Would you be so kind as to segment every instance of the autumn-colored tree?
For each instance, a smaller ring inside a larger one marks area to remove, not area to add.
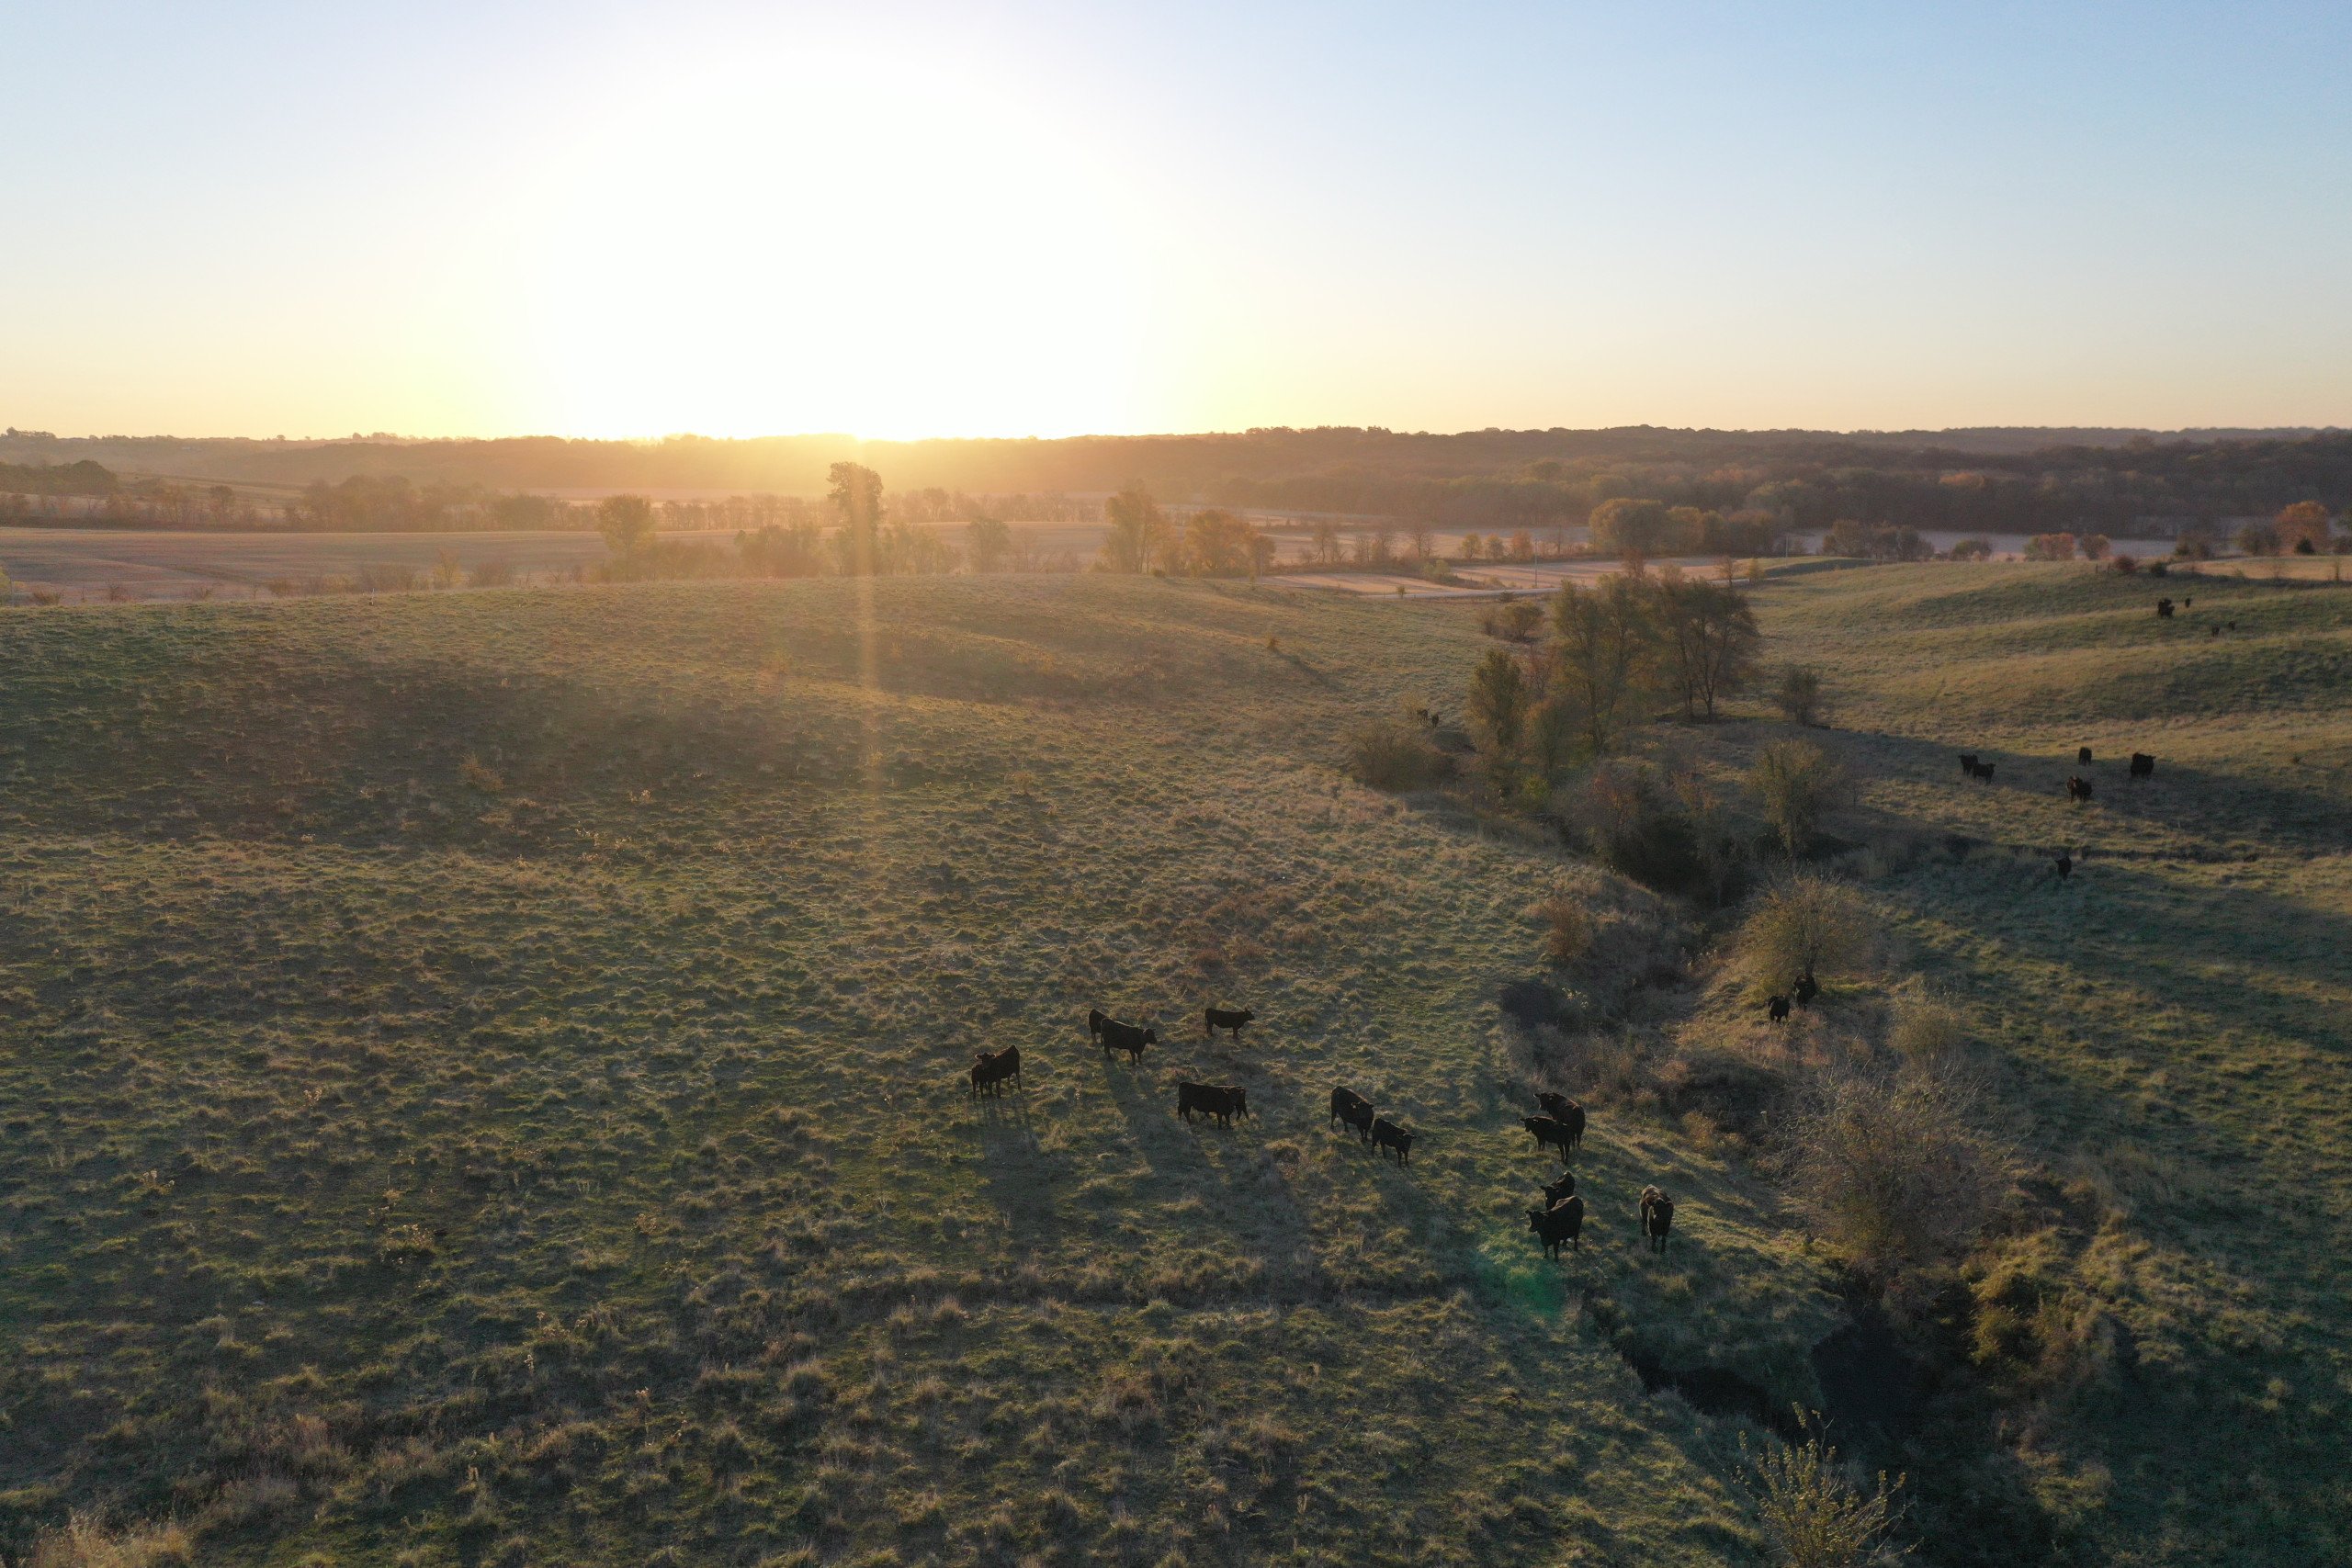
[[[2280,511],[2275,521],[2278,547],[2290,552],[2307,554],[2326,552],[2333,545],[2333,520],[2324,505],[2315,501],[2307,500],[2290,504]]]
[[[1206,576],[1235,576],[1251,570],[1255,532],[1242,518],[1222,509],[1205,509],[1192,514],[1185,530],[1185,558],[1191,571]]]
[[[1667,506],[1657,501],[1619,498],[1603,502],[1593,509],[1589,522],[1593,544],[1602,553],[1614,554],[1635,551],[1646,556],[1655,555],[1666,540],[1670,523]]]
[[[1169,531],[1166,520],[1152,496],[1138,486],[1130,486],[1109,498],[1104,504],[1105,520],[1109,525],[1102,549],[1103,565],[1112,571],[1138,574],[1160,563],[1167,547]]]

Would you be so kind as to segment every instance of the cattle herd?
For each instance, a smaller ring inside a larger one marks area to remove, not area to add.
[[[1419,1134],[1379,1112],[1371,1100],[1345,1087],[1333,1087],[1329,1099],[1329,1123],[1345,1123],[1378,1154],[1408,1166]],[[1573,1169],[1564,1169],[1557,1179],[1543,1187],[1544,1208],[1528,1210],[1530,1228],[1555,1260],[1565,1247],[1580,1252],[1585,1207]],[[1521,1119],[1538,1149],[1555,1149],[1565,1168],[1581,1146],[1587,1122],[1585,1108],[1561,1093],[1539,1090],[1535,1096],[1540,1114]],[[1213,1117],[1221,1127],[1250,1115],[1245,1087],[1176,1081],[1176,1113],[1190,1125],[1196,1116]],[[1089,1038],[1108,1055],[1114,1050],[1125,1050],[1132,1064],[1159,1041],[1155,1030],[1124,1023],[1097,1010],[1089,1010]],[[969,1094],[995,1096],[1006,1083],[1022,1086],[1022,1057],[1018,1045],[976,1055],[968,1070]],[[1637,1206],[1642,1230],[1652,1250],[1662,1252],[1672,1223],[1673,1202],[1655,1185],[1644,1187]],[[1204,1013],[1204,1033],[1227,1028],[1238,1041],[1241,1027],[1256,1019],[1252,1010],[1211,1008]],[[1800,1005],[1810,1001],[1815,990],[1809,974],[1799,981]],[[1785,1016],[1786,999],[1776,998],[1776,1018]]]

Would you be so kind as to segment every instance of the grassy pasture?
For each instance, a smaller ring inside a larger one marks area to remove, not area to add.
[[[1518,1212],[1551,1169],[1515,1125],[1527,1106],[1496,993],[1534,965],[1533,905],[1560,890],[1634,919],[1664,919],[1651,897],[1521,839],[1365,792],[1337,769],[1346,725],[1409,694],[1450,701],[1478,643],[1466,616],[1208,587],[1083,579],[634,588],[0,615],[0,1543],[16,1551],[72,1512],[187,1525],[208,1562],[1478,1561],[1526,1555],[1694,1564],[1755,1555],[1721,1425],[1643,1388],[1620,1346],[1668,1365],[1735,1365],[1781,1398],[1811,1395],[1805,1348],[1834,1319],[1820,1279],[1755,1179],[1639,1118],[1600,1112],[1580,1167],[1594,1218],[1581,1259],[1544,1262]],[[1332,1082],[1351,1083],[1424,1134],[1409,1169],[1384,1164],[1324,1125]],[[1173,1119],[1175,1076],[1247,1084],[1257,1119],[1229,1131]],[[1635,1247],[1634,1194],[1658,1178],[1677,1188],[1687,1242],[1661,1263]],[[974,1103],[960,1077],[974,1050],[1010,1043],[1029,1056],[1026,1091]],[[1137,1069],[1087,1046],[1083,1010],[1096,1002],[1163,1035]],[[1197,1009],[1218,1000],[1260,1010],[1239,1046],[1200,1038]]]
[[[1818,1397],[1806,1350],[1838,1321],[1826,1259],[1721,1139],[1600,1098],[1578,1172],[1593,1211],[1582,1257],[1546,1263],[1519,1213],[1552,1164],[1517,1129],[1527,1079],[1498,994],[1537,973],[1541,902],[1562,894],[1671,945],[1706,941],[1651,893],[1565,858],[1541,834],[1363,790],[1340,770],[1346,728],[1408,697],[1453,710],[1481,643],[1471,609],[1092,577],[674,586],[0,614],[0,1551],[19,1552],[77,1509],[119,1529],[179,1520],[217,1562],[1736,1562],[1759,1560],[1726,1422],[1645,1392],[1633,1366],[1734,1369],[1776,1400]],[[1996,1112],[2030,1167],[1950,1328],[1980,1353],[1982,1443],[2017,1494],[1926,1551],[1928,1560],[2319,1563],[2346,1556],[2352,1384],[2340,1265],[2352,1216],[2344,1009],[2351,736],[2332,676],[2352,644],[2352,599],[2331,588],[2115,579],[2068,567],[1930,565],[1776,575],[1757,599],[1775,655],[1819,663],[1838,705],[1823,741],[1861,781],[1836,852],[1890,935],[1889,985],[1924,981],[1962,1010],[1995,1077]],[[1645,1025],[1703,1052],[1775,1050],[1699,953],[1695,978],[1657,990]],[[1357,1087],[1423,1134],[1403,1170],[1325,1126],[1329,1085]],[[1727,776],[1785,726],[1746,716],[1651,735]],[[1228,1130],[1174,1120],[1172,1077],[1246,1084],[1257,1119]],[[962,1089],[972,1052],[1012,1042],[1029,1057],[1026,1091],[975,1102]],[[1086,1045],[1088,1004],[1160,1029],[1139,1069]],[[1681,1201],[1673,1253],[1641,1254],[1633,1195],[1661,1178]],[[1838,988],[1805,1029],[1862,1028],[1884,1000],[1878,984]],[[1240,1044],[1199,1034],[1206,1001],[1259,1010]],[[2097,801],[2071,807],[2059,785],[2091,744]],[[1872,1456],[1917,1472],[1940,1462],[1925,1439]],[[1961,780],[1956,750],[1996,761],[1991,787]],[[2126,784],[2131,750],[2159,756],[2154,781]],[[2046,852],[2083,856],[2062,889]]]
[[[1821,664],[1838,705],[1828,744],[1862,783],[1850,833],[1871,846],[1848,856],[1900,944],[1897,976],[1917,976],[1962,1004],[1996,1065],[2012,1135],[2045,1173],[2001,1255],[2021,1270],[2014,1312],[2076,1351],[2006,1424],[2054,1522],[2091,1561],[2316,1563],[2352,1556],[2352,1339],[2343,1261],[2352,1239],[2352,1028],[2346,954],[2352,939],[2352,594],[2328,585],[2113,578],[2083,569],[1930,566],[1777,579],[1760,600],[1775,654]],[[1726,766],[1770,727],[1733,725],[1712,741]],[[1963,781],[1953,756],[1966,750],[1996,763],[1991,787]],[[2061,846],[2080,857],[2072,882],[2057,886],[2046,857]],[[2133,750],[2157,756],[2155,777],[2133,785],[2123,764]],[[2095,801],[2070,806],[2061,786],[2073,773],[2093,778]],[[2196,601],[2169,622],[2152,613],[2160,592]]]

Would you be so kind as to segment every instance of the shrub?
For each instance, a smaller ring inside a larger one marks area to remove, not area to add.
[[[1431,787],[1452,772],[1452,759],[1430,741],[1422,726],[1400,719],[1368,722],[1352,732],[1348,739],[1350,770],[1360,782],[1383,791],[1402,792]]]
[[[417,578],[413,570],[401,563],[364,563],[358,570],[355,583],[358,592],[370,593],[411,592],[417,586]]]
[[[1598,860],[1611,869],[1654,887],[1677,891],[1703,880],[1702,862],[1689,825],[1672,801],[1660,791],[1651,772],[1640,764],[1602,764],[1589,774],[1573,807],[1574,825]]]
[[[273,597],[281,598],[296,596],[302,590],[293,578],[278,577],[266,581],[264,587]]]
[[[1468,716],[1473,739],[1490,764],[1506,761],[1516,752],[1524,728],[1529,701],[1528,684],[1519,659],[1504,649],[1489,649],[1475,670],[1467,696]]]
[[[1807,727],[1817,727],[1826,722],[1827,705],[1818,673],[1808,666],[1792,664],[1783,667],[1772,695],[1773,703],[1788,722]]]
[[[1491,608],[1481,618],[1482,628],[1487,635],[1502,640],[1523,643],[1532,639],[1543,619],[1543,606],[1534,600],[1504,600]]]
[[[1778,1559],[1791,1568],[1861,1568],[1905,1554],[1889,1540],[1903,1514],[1894,1498],[1905,1483],[1901,1476],[1890,1483],[1884,1472],[1878,1473],[1875,1489],[1866,1492],[1852,1479],[1816,1426],[1807,1421],[1803,1443],[1752,1450],[1744,1433],[1739,1440],[1743,1465],[1767,1537]]]
[[[2111,570],[2120,575],[2131,575],[2137,570],[2137,561],[2130,553],[2118,552],[2109,556],[2108,563]]]
[[[62,602],[62,594],[59,590],[37,586],[28,590],[28,595],[33,604],[42,606],[55,605]]]
[[[1803,740],[1774,740],[1760,750],[1748,777],[1764,815],[1792,862],[1810,845],[1824,814],[1848,789],[1847,772],[1818,747]]]
[[[478,564],[470,572],[470,584],[477,588],[501,588],[512,585],[515,578],[512,563],[503,559],[493,559]]]
[[[109,581],[105,587],[105,597],[107,603],[125,603],[130,601],[133,596],[128,586],[120,581]]]
[[[1782,1160],[1795,1196],[1815,1227],[1865,1279],[1884,1287],[1905,1272],[1955,1258],[1975,1238],[2007,1186],[2007,1164],[1973,1124],[1974,1084],[1949,1065],[1905,1063],[1891,1071],[1847,1065],[1814,1074],[1798,1097]]]
[[[1566,967],[1585,956],[1592,945],[1592,922],[1584,906],[1567,898],[1555,897],[1542,906],[1540,913],[1545,923],[1544,953],[1549,963]]]
[[[1855,974],[1866,970],[1874,960],[1873,927],[1868,911],[1851,888],[1818,876],[1799,874],[1763,892],[1744,922],[1737,941],[1742,968],[1753,987],[1770,993],[1804,974]]]
[[[1979,537],[1956,541],[1948,552],[1952,561],[1982,561],[1989,559],[1995,551],[1991,540]]]
[[[10,602],[13,591],[13,583],[4,570],[0,570],[0,605],[5,605]]]

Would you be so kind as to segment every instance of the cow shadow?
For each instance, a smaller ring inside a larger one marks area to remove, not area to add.
[[[1052,1189],[1067,1176],[1066,1160],[1042,1145],[1039,1116],[1032,1102],[1035,1089],[1008,1084],[998,1094],[982,1094],[970,1100],[977,1117],[971,1131],[981,1155],[978,1164],[982,1187],[989,1202],[1003,1215],[1010,1234],[1017,1244],[1031,1247],[1048,1246],[1060,1237],[1063,1226]]]
[[[1252,1113],[1226,1126],[1198,1113],[1189,1124],[1177,1114],[1175,1082],[1191,1069],[1166,1059],[1154,1066],[1148,1060],[1137,1072],[1117,1063],[1106,1075],[1106,1088],[1127,1124],[1132,1145],[1141,1156],[1157,1205],[1197,1199],[1212,1225],[1277,1274],[1311,1268],[1313,1235],[1310,1215],[1277,1160],[1266,1156],[1266,1143],[1295,1117],[1295,1100],[1283,1083],[1262,1072],[1235,1076],[1249,1090]]]

